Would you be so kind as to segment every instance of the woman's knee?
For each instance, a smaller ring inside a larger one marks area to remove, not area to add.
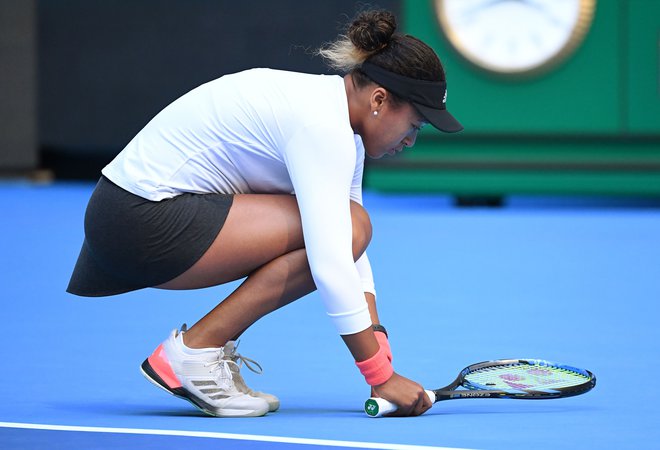
[[[353,233],[353,251],[354,259],[357,260],[364,252],[370,243],[372,236],[372,225],[368,214],[364,207],[353,201],[351,201],[351,209]]]

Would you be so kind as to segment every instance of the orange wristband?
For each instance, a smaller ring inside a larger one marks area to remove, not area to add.
[[[374,333],[377,341],[378,341],[380,348],[384,349],[387,356],[390,362],[392,362],[393,358],[390,346],[388,340],[387,335],[381,331],[377,331]]]
[[[356,364],[368,384],[372,386],[376,386],[384,383],[390,379],[394,372],[392,365],[383,347],[379,347],[378,352],[370,358],[364,361],[356,362]]]

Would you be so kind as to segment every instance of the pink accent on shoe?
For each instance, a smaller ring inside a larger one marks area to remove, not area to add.
[[[174,373],[169,363],[162,344],[158,346],[158,347],[148,359],[150,365],[167,385],[171,389],[178,388],[182,386],[180,382]]]

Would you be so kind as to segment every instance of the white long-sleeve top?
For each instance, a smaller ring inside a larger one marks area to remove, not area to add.
[[[340,334],[354,334],[372,325],[363,292],[375,293],[372,273],[366,253],[355,264],[352,255],[352,228],[349,199],[362,204],[362,178],[365,153],[361,139],[351,128],[343,79],[338,76],[313,75],[267,69],[253,69],[213,80],[180,97],[155,116],[102,172],[106,177],[125,190],[147,199],[157,201],[184,193],[272,193],[295,194],[301,214],[306,249],[312,275],[327,312]]]

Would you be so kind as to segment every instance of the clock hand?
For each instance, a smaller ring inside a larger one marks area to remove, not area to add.
[[[487,1],[483,1],[476,5],[474,5],[469,9],[462,12],[463,17],[466,21],[474,18],[475,14],[478,14],[482,12],[486,9],[499,4],[514,1],[521,1],[519,0],[489,0]]]
[[[518,0],[542,13],[543,13],[544,18],[554,25],[560,28],[565,28],[567,24],[562,21],[555,16],[545,5],[539,3],[535,0]]]

